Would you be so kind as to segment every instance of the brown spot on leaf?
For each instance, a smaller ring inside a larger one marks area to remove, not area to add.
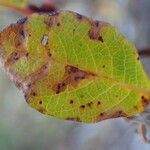
[[[20,50],[21,49],[25,49],[24,46],[24,44],[26,36],[26,30],[25,30],[23,25],[18,25],[18,28],[15,29],[16,31],[15,30],[16,34],[14,38],[15,47],[19,49]]]
[[[34,92],[31,94],[34,96],[38,95]]]
[[[78,69],[77,67],[72,67],[74,66],[67,65],[65,68],[65,69],[68,74],[75,73],[79,70]]]
[[[28,87],[24,92],[23,90],[25,97],[25,99],[28,104],[30,97],[35,96],[37,95],[35,91],[35,86],[33,85],[29,86]]]
[[[90,102],[85,105],[88,106],[90,109],[92,107],[93,103],[94,102]]]
[[[24,30],[20,30],[20,32],[19,32],[22,37],[25,38],[26,36],[26,35]]]
[[[4,48],[3,51],[0,51],[0,58],[1,56],[3,60],[4,58],[3,62],[2,62],[5,67],[7,67],[13,64],[23,56],[25,56],[26,50],[25,43],[26,43],[25,39],[26,41],[26,24],[24,19],[23,21],[19,21],[15,24],[10,25],[9,27],[0,32],[0,40],[1,50],[5,44],[6,41],[8,41],[9,45],[11,45],[12,46],[14,51],[13,52],[8,54],[7,52],[6,54]]]
[[[104,42],[104,41],[101,35],[100,37],[99,35],[98,39],[99,41]]]
[[[48,69],[50,65],[50,63],[47,63],[45,64],[35,72],[32,74],[31,74],[29,78],[30,78],[32,82],[34,82],[44,77],[48,74]]]
[[[98,21],[93,22],[95,23],[91,22],[91,28],[88,34],[90,39],[93,40],[97,40],[102,42],[103,43],[104,42],[103,38],[100,34],[100,30],[102,26],[104,26],[105,23],[100,22]]]
[[[72,100],[70,100],[70,104],[73,104],[75,102]]]
[[[53,18],[52,17],[48,17],[46,18],[45,18],[44,22],[48,27],[52,27],[53,23],[54,25]]]
[[[15,51],[11,53],[9,57],[8,55],[7,61],[6,59],[4,66],[6,67],[10,66],[15,63],[21,58],[25,56],[26,56],[27,53],[24,51]]]
[[[80,81],[85,79],[89,79],[88,78],[96,76],[96,75],[90,72],[85,71],[81,70],[78,68],[73,66],[67,65],[65,68],[65,74],[63,79],[53,87],[53,90],[57,93],[55,94],[59,94],[61,92],[65,91],[65,89],[66,89],[68,85],[77,86]]]
[[[57,23],[57,26],[60,26],[60,23]]]
[[[115,117],[119,117],[124,116],[124,115],[123,111],[120,110],[116,112],[112,115]]]
[[[83,109],[85,108],[85,105],[81,105],[80,108]]]
[[[58,94],[66,89],[66,83],[64,82],[60,83],[59,82],[57,86],[56,87],[56,94]]]
[[[143,96],[141,97],[142,101],[142,104],[144,108],[148,106],[150,102],[145,96]]]
[[[123,110],[119,110],[113,113],[109,112],[111,113],[105,113],[107,112],[103,113],[100,113],[97,117],[97,121],[99,121],[113,118],[123,117],[127,117],[127,114],[122,111]]]
[[[103,117],[105,114],[106,113],[100,113],[100,117]]]
[[[24,82],[24,87],[23,85],[22,90],[25,96],[26,101],[28,102],[29,99],[32,95],[33,97],[35,92],[36,94],[35,89],[35,83],[39,80],[43,79],[48,73],[49,63],[48,63],[44,65],[39,69],[33,73],[29,75],[29,76],[25,78],[23,82]]]
[[[101,105],[101,102],[99,100],[97,103],[97,106]]]
[[[42,104],[42,101],[39,101],[39,104]]]
[[[51,57],[52,55],[50,51],[50,49],[47,50],[48,57]]]
[[[44,20],[44,23],[49,27],[51,27],[55,25],[58,26],[60,26],[60,20],[59,13],[54,13],[56,14],[48,15],[46,16]]]

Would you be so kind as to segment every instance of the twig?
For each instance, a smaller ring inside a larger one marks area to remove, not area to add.
[[[27,4],[27,6],[23,8],[15,6],[6,5],[2,5],[2,6],[11,8],[12,9],[22,14],[27,16],[31,14],[36,12],[39,13],[48,13],[57,11],[57,9],[52,0],[43,0],[43,1],[42,5],[38,7],[38,6],[31,4]]]
[[[146,48],[142,49],[139,49],[139,55],[142,57],[150,57],[150,48]]]

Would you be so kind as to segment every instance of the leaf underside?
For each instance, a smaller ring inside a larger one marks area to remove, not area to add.
[[[114,27],[107,23],[95,21],[76,13],[68,11],[62,11],[54,14],[42,14],[44,15],[34,14],[21,20],[0,32],[0,55],[1,61],[7,71],[8,71],[16,85],[23,91],[26,100],[29,105],[42,113],[64,119],[90,123],[112,118],[133,116],[143,111],[150,101],[150,82],[146,75],[140,62],[139,57],[134,46]]]

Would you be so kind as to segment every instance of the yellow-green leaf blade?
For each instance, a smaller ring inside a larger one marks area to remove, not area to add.
[[[149,102],[150,96],[150,82],[146,75],[140,62],[135,47],[114,27],[107,23],[95,21],[75,13],[66,11],[50,15],[41,15],[35,14],[27,18],[27,20],[21,21],[17,24],[9,27],[0,33],[0,54],[2,62],[13,77],[13,79],[16,83],[23,91],[27,101],[32,107],[45,114],[64,119],[75,120],[83,122],[96,122],[101,120],[123,116],[132,116],[143,111]]]

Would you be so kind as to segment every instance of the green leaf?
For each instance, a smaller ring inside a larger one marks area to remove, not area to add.
[[[0,53],[1,61],[5,68],[9,73],[16,84],[23,92],[26,100],[29,105],[42,113],[64,119],[85,122],[97,122],[106,119],[120,117],[126,117],[133,116],[143,111],[150,101],[150,81],[146,75],[140,62],[139,57],[133,44],[126,39],[124,35],[119,32],[116,28],[107,23],[92,20],[77,13],[67,11],[63,11],[55,14],[45,14],[41,15],[35,14],[14,24],[3,30],[0,34]]]

